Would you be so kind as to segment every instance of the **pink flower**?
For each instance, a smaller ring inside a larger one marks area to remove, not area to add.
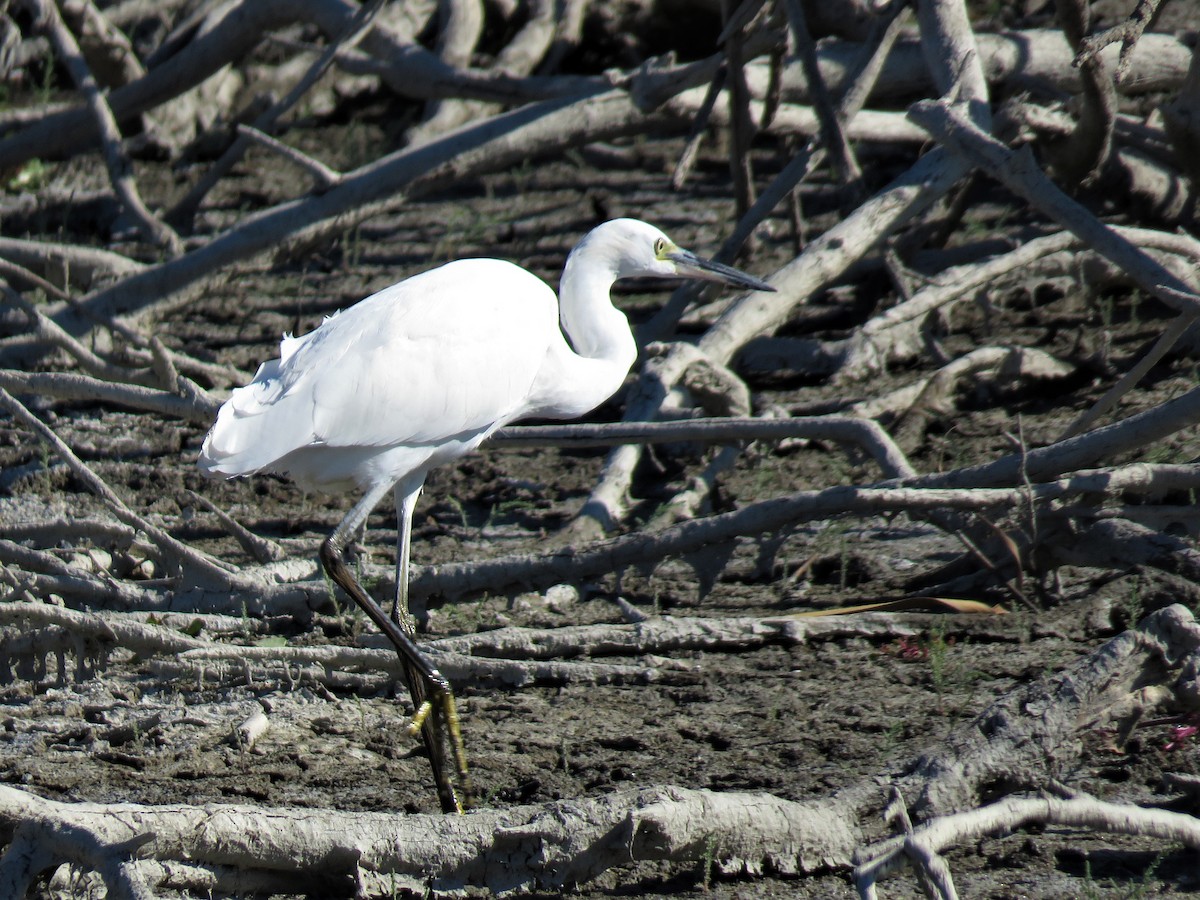
[[[1163,747],[1163,751],[1170,751],[1185,748],[1190,739],[1200,732],[1200,725],[1192,724],[1181,724],[1172,726],[1171,731],[1171,738]]]
[[[908,660],[918,660],[925,659],[928,655],[928,648],[922,645],[918,639],[906,636],[901,636],[895,645],[888,645],[885,649],[890,653],[901,659]]]

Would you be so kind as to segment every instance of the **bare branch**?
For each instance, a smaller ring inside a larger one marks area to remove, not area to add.
[[[1170,349],[1186,327],[1200,317],[1200,298],[1188,284],[1132,243],[1126,240],[1057,188],[1039,169],[1028,151],[1015,153],[971,124],[950,106],[943,103],[921,102],[910,109],[910,116],[956,152],[985,170],[1122,269],[1145,290],[1181,311],[1181,316],[1131,372],[1067,430],[1064,436],[1078,434],[1114,406],[1121,396]]]
[[[280,117],[294,106],[331,66],[340,49],[353,47],[365,37],[383,1],[370,0],[361,5],[347,20],[336,38],[332,40],[286,95],[256,117],[253,124],[254,131],[267,134],[273,131]],[[250,143],[250,136],[239,128],[237,139],[206,172],[200,180],[168,213],[168,219],[178,223],[190,223],[204,198],[216,184],[241,159]],[[320,184],[326,188],[337,182],[335,178]]]
[[[180,542],[161,529],[137,515],[97,476],[84,464],[58,436],[5,390],[0,387],[0,405],[31,430],[60,456],[74,474],[95,494],[102,499],[120,520],[145,532],[180,570],[185,566],[197,577],[212,579],[218,584],[229,584],[233,576],[215,561]]]
[[[1126,20],[1098,34],[1085,38],[1079,45],[1077,54],[1072,64],[1079,69],[1095,58],[1102,49],[1119,40],[1121,44],[1119,61],[1114,74],[1114,80],[1119,84],[1127,79],[1131,66],[1133,51],[1146,28],[1151,25],[1161,6],[1161,0],[1138,0],[1137,4]]]
[[[85,61],[73,36],[63,22],[54,3],[49,0],[30,0],[41,27],[47,31],[65,65],[88,103],[100,136],[104,156],[114,190],[130,215],[134,217],[145,239],[176,257],[182,252],[182,243],[177,235],[151,213],[142,201],[132,174],[132,166],[121,146],[121,136],[116,117],[100,90]]]

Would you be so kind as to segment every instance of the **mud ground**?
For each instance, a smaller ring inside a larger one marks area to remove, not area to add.
[[[1061,569],[1028,576],[1038,610],[1026,610],[983,581],[975,598],[1010,609],[1000,617],[902,615],[921,635],[913,642],[849,637],[807,644],[624,660],[660,670],[653,682],[524,686],[459,684],[465,736],[482,803],[532,803],[652,784],[771,793],[791,799],[816,798],[907,761],[1016,685],[1059,671],[1152,608],[1182,599],[1169,587],[1137,574]],[[103,669],[77,681],[70,653],[35,677],[14,677],[0,689],[0,779],[57,799],[151,803],[228,801],[370,810],[437,811],[426,762],[402,728],[408,703],[385,689],[342,694],[280,679],[248,683],[235,672],[168,680],[156,662],[116,652]],[[330,312],[398,279],[451,258],[483,254],[517,260],[552,281],[572,243],[600,219],[629,214],[657,223],[684,246],[710,253],[732,218],[727,169],[714,149],[682,195],[669,192],[669,170],[682,145],[667,140],[622,147],[628,168],[600,167],[586,154],[476,181],[370,222],[301,257],[239,271],[160,323],[163,338],[182,351],[250,370],[274,353],[281,332],[306,332]],[[649,615],[772,616],[895,597],[962,550],[920,523],[901,517],[828,521],[797,530],[765,567],[756,541],[744,541],[705,596],[690,566],[669,560],[651,576],[629,571],[580,586],[578,595],[483,596],[436,606],[428,638],[511,625],[545,627],[623,620],[617,596]],[[910,449],[920,471],[934,471],[987,460],[1010,450],[1017,430],[1030,445],[1047,441],[1112,382],[1098,358],[1120,371],[1157,335],[1170,313],[1148,299],[1086,296],[1070,284],[1011,284],[984,306],[960,303],[939,338],[951,358],[981,343],[1036,345],[1076,365],[1079,375],[1049,391],[1037,385],[978,391],[951,420],[931,425]],[[346,510],[346,499],[306,496],[277,478],[213,484],[193,466],[203,429],[92,405],[57,403],[41,408],[53,426],[130,505],[193,544],[236,564],[250,561],[210,514],[186,501],[185,488],[202,494],[252,530],[280,541],[295,558],[315,561],[316,546]],[[488,451],[433,475],[417,512],[415,565],[535,549],[577,511],[603,465],[603,451]],[[972,898],[1145,897],[1191,893],[1200,888],[1192,853],[1158,844],[1048,828],[983,841],[950,855],[959,890]],[[574,892],[579,897],[850,897],[854,892],[844,871],[798,877],[727,877],[701,866],[641,865],[615,869]],[[718,510],[801,489],[874,480],[879,472],[835,445],[753,445],[720,481]],[[1069,785],[1101,797],[1163,802],[1163,772],[1197,773],[1196,747],[1167,750],[1167,728],[1141,730],[1117,753],[1099,734]],[[39,445],[4,422],[3,466],[29,467],[0,500],[9,510],[49,508],[84,516],[95,507],[76,482],[41,466]],[[753,378],[756,409],[826,410],[909,383],[933,362],[860,385],[830,385],[778,374]],[[887,280],[876,273],[798,313],[790,332],[821,337],[842,336],[888,296]],[[701,466],[703,449],[658,449],[638,475],[633,530]],[[217,215],[287,195],[295,187],[268,155],[255,153],[223,194]],[[298,135],[316,145],[371,148],[389,139],[387,108],[366,103],[320,134]],[[314,622],[272,622],[270,630],[298,643],[353,642],[363,625],[333,599]],[[1160,366],[1130,398],[1122,413],[1148,408],[1196,383],[1196,359],[1181,354]],[[984,184],[960,243],[1018,233],[1010,197]],[[746,269],[768,274],[791,255],[787,221],[773,218]],[[373,518],[365,552],[368,571],[387,573],[395,518],[385,509]],[[230,745],[230,729],[265,704],[272,724],[250,752]],[[819,181],[804,188],[803,203],[813,229],[837,214],[832,189]],[[1186,433],[1144,454],[1154,461],[1191,461],[1200,449],[1197,434]],[[625,288],[618,299],[635,322],[646,320],[667,295]],[[63,186],[96,177],[93,159],[58,166],[53,181]],[[910,876],[885,883],[886,897],[921,896]],[[265,628],[249,620],[227,639],[263,640]],[[756,161],[765,176],[785,157],[769,148]],[[594,422],[619,417],[619,400],[594,413]],[[160,190],[182,190],[164,175]]]

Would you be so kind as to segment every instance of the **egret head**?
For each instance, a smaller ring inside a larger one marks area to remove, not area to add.
[[[749,290],[775,291],[769,284],[731,267],[699,257],[690,251],[680,248],[659,229],[642,221],[631,219],[616,219],[605,223],[593,230],[580,245],[580,249],[589,244],[598,249],[602,247],[612,263],[617,277],[646,276],[694,278],[720,282]]]

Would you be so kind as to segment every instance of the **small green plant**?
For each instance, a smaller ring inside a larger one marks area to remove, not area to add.
[[[465,507],[457,497],[447,495],[444,500],[458,515],[461,527],[465,528],[469,527],[469,519]]]
[[[337,591],[333,581],[322,565],[321,570],[323,580],[327,595],[335,611],[335,615],[341,616],[343,610],[339,600]]]
[[[1085,859],[1084,864],[1084,879],[1083,888],[1081,896],[1086,900],[1100,900],[1099,888],[1093,876],[1090,859]]]
[[[1100,315],[1101,323],[1102,327],[1106,330],[1111,330],[1115,321],[1116,300],[1111,294],[1106,294],[1097,299],[1097,309]]]
[[[1118,602],[1118,609],[1127,627],[1131,627],[1142,617],[1141,577],[1135,575],[1130,586],[1129,593]]]
[[[897,719],[882,733],[880,743],[883,749],[890,749],[896,747],[899,743],[903,735],[905,727],[905,721]]]
[[[945,637],[945,624],[939,621],[932,628],[929,637],[925,640],[901,636],[895,644],[886,645],[882,651],[901,660],[913,662],[928,662],[931,683],[939,699],[939,707],[941,707],[952,680],[966,676],[973,678],[978,676],[978,672],[963,673],[959,671],[956,662],[950,654],[950,649],[954,644],[954,639]]]
[[[44,188],[49,180],[50,172],[49,168],[41,159],[33,158],[24,163],[5,183],[5,189],[13,192],[22,191],[35,192]]]
[[[367,711],[360,697],[353,696],[354,708],[358,715],[359,721],[359,732],[366,735],[368,731],[368,726]]]
[[[498,519],[506,517],[511,513],[535,510],[536,506],[533,501],[524,499],[505,500],[492,506],[484,524],[485,528],[494,525]]]
[[[717,848],[717,841],[715,835],[710,834],[705,841],[705,846],[701,864],[702,868],[701,875],[701,882],[702,890],[707,893],[711,889],[712,875],[715,868],[715,864]]]
[[[38,105],[42,106],[49,105],[53,98],[55,82],[55,72],[57,61],[52,50],[47,54],[36,91]]]
[[[1135,328],[1140,327],[1140,314],[1145,296],[1140,290],[1135,290],[1129,295],[1130,311],[1130,324]]]
[[[1114,879],[1105,879],[1103,884],[1095,878],[1092,872],[1090,859],[1085,859],[1084,868],[1084,882],[1082,896],[1086,900],[1113,900],[1117,898],[1124,900],[1143,900],[1151,895],[1152,881],[1156,880],[1155,874],[1164,859],[1162,853],[1156,855],[1144,872],[1135,882],[1127,884],[1123,893],[1118,893],[1119,885]]]
[[[1143,462],[1151,464],[1165,464],[1173,462],[1176,459],[1178,451],[1171,444],[1156,444],[1148,448],[1143,457]]]
[[[537,171],[532,159],[526,159],[518,166],[509,170],[509,174],[514,186],[518,193],[526,193],[530,182]]]
[[[827,522],[825,528],[820,531],[813,543],[812,552],[814,556],[837,555],[839,568],[839,587],[844,590],[848,585],[852,558],[850,536],[851,523],[845,519],[834,519]]]
[[[39,443],[39,469],[33,481],[34,490],[47,494],[51,494],[54,488],[52,466],[54,457],[50,445],[43,443]]]
[[[930,673],[932,684],[940,699],[945,694],[948,684],[951,662],[949,656],[950,643],[946,640],[944,623],[939,621],[932,627],[928,647],[928,659],[930,666]]]
[[[362,258],[364,243],[361,232],[361,224],[358,224],[342,238],[346,249],[345,258],[346,267],[353,269],[358,267]]]
[[[479,801],[480,807],[485,809],[499,806],[502,790],[498,784],[487,788],[479,797]]]

